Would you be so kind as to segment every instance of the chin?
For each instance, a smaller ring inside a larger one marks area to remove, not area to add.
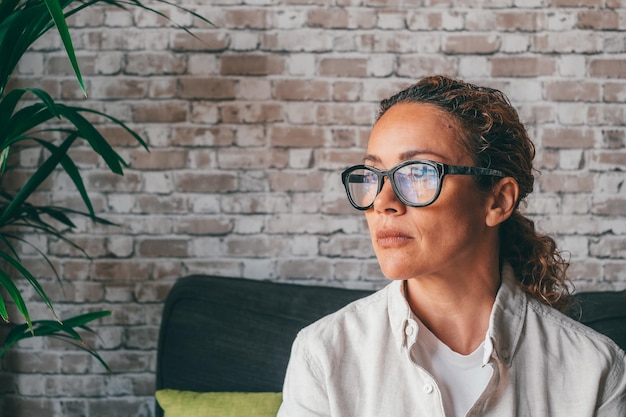
[[[387,279],[394,280],[405,280],[409,278],[414,275],[410,273],[406,268],[400,268],[397,266],[385,266],[381,265],[381,269],[384,275]]]

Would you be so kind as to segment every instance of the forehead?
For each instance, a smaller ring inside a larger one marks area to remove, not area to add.
[[[458,123],[443,110],[431,104],[421,103],[399,103],[388,109],[375,124],[369,137],[366,160],[377,159],[385,165],[398,163],[403,160],[414,158],[425,158],[437,160],[441,162],[458,164],[463,163],[471,163],[472,159],[467,151]]]

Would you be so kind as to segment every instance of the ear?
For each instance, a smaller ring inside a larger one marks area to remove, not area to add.
[[[496,227],[507,219],[508,219],[516,208],[519,195],[519,186],[516,180],[511,177],[504,177],[494,187],[487,201],[488,206],[487,207],[486,222],[487,226]]]

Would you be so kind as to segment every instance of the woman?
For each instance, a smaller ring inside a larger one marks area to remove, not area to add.
[[[347,169],[342,176],[351,205],[365,213],[375,253],[384,275],[393,281],[387,287],[301,330],[293,346],[278,417],[337,416],[348,417],[461,416],[626,416],[626,379],[624,353],[610,340],[559,313],[569,306],[571,298],[565,272],[567,266],[550,237],[537,235],[532,222],[517,210],[522,200],[532,191],[534,147],[512,106],[501,92],[441,76],[429,77],[383,101],[369,140],[364,163]]]

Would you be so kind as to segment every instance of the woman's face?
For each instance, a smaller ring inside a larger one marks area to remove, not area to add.
[[[497,244],[497,235],[485,224],[486,200],[479,191],[472,177],[467,175],[445,175],[440,196],[430,206],[414,208],[404,205],[395,195],[387,178],[372,207],[365,212],[374,249],[383,272],[389,279],[406,279],[424,276],[448,276],[461,273],[469,268]],[[419,103],[403,103],[392,106],[378,121],[371,132],[364,164],[386,171],[407,159],[428,159],[452,165],[474,165],[472,159],[463,144],[454,121],[441,110],[432,105]]]

